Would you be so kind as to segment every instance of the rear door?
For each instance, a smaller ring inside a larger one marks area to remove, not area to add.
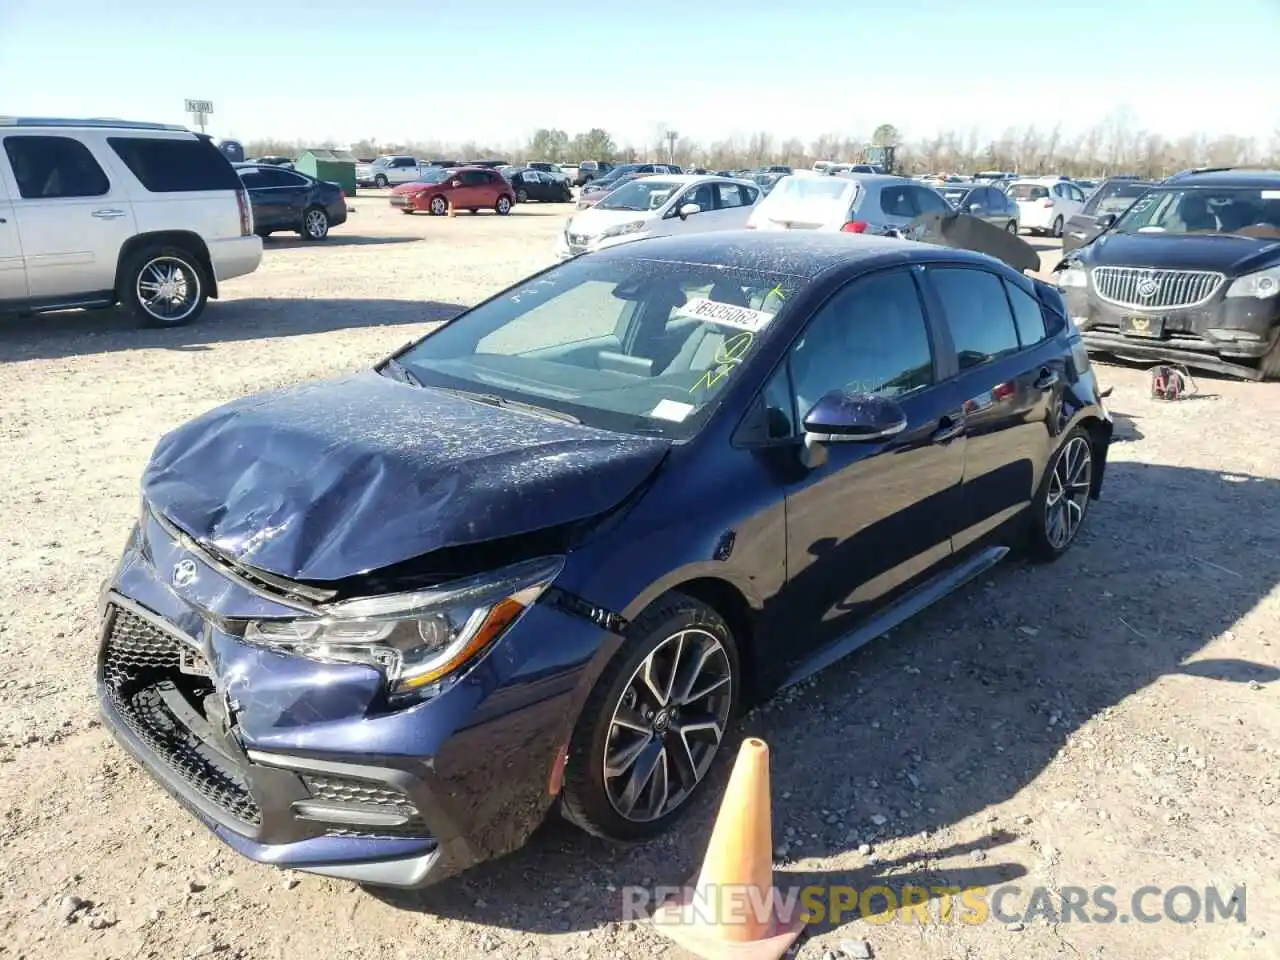
[[[1033,498],[1053,444],[1063,400],[1065,361],[1053,339],[1048,337],[1040,306],[1023,278],[1011,279],[977,265],[929,265],[923,273],[932,308],[946,318],[947,350],[957,372],[947,385],[948,402],[963,411],[965,442],[964,482],[957,505],[955,550],[965,550],[1018,514]]]
[[[47,303],[110,296],[115,286],[116,268],[122,245],[136,233],[135,215],[122,178],[109,175],[100,132],[87,130],[80,138],[52,135],[10,134],[3,138],[6,172],[17,189],[10,203],[24,257],[29,298]],[[229,161],[221,159],[230,172]]]
[[[13,189],[9,179],[8,165],[0,162],[0,303],[26,300],[27,294],[25,268],[14,208],[11,198]]]
[[[289,228],[295,229],[301,226],[303,211],[311,198],[313,183],[310,179],[289,170],[274,168],[263,171],[267,178],[269,189],[275,196],[275,204],[280,212],[281,222]]]

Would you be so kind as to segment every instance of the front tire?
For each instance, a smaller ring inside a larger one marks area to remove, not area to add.
[[[1019,227],[1017,221],[1010,220],[1006,227],[1007,232],[1016,236],[1019,232]]]
[[[330,226],[328,215],[322,207],[311,207],[304,211],[302,222],[302,228],[299,232],[303,239],[314,242],[323,240],[327,238]]]
[[[1030,510],[1028,537],[1028,552],[1031,559],[1040,562],[1052,562],[1067,552],[1081,528],[1089,506],[1094,475],[1094,453],[1091,436],[1084,427],[1076,427],[1068,434],[1051,461]]]
[[[380,174],[374,177],[374,186],[380,189],[385,189],[388,185],[388,180],[384,175]]]
[[[208,284],[206,269],[197,257],[184,248],[169,246],[146,247],[134,254],[124,266],[117,294],[119,301],[146,326],[160,328],[178,327],[192,322],[200,316],[207,302]]]
[[[739,698],[740,675],[736,644],[727,623],[713,608],[697,599],[675,591],[658,600],[630,624],[623,648],[603,672],[586,703],[570,744],[561,797],[561,810],[566,819],[594,835],[613,840],[639,840],[662,832],[678,817],[723,753],[721,747]]]
[[[512,206],[511,198],[505,195],[498,198],[494,208],[497,214],[504,216],[509,214]]]
[[[1061,239],[1063,235],[1064,222],[1062,217],[1060,216],[1054,220],[1051,231],[1051,236],[1056,239]]]
[[[447,214],[449,205],[447,200],[442,196],[434,196],[429,203],[429,213],[434,216],[443,216]]]

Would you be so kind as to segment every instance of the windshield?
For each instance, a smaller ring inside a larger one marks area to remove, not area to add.
[[[958,205],[969,192],[969,188],[943,188],[938,191],[949,201],[954,205]]]
[[[422,170],[417,182],[431,184],[443,182],[451,172],[448,168],[438,167],[433,167]]]
[[[1147,191],[1151,184],[1131,181],[1116,181],[1099,188],[1090,196],[1085,205],[1084,212],[1091,215],[1099,215],[1111,213],[1118,214],[1123,213],[1135,199]]]
[[[1186,187],[1153,189],[1137,200],[1117,222],[1113,230],[1118,233],[1207,234],[1232,234],[1271,239],[1280,238],[1280,189]]]
[[[644,177],[620,186],[597,204],[596,208],[602,210],[639,211],[646,212],[658,209],[683,184],[651,177]]]
[[[735,382],[763,339],[774,329],[773,316],[798,291],[801,281],[794,277],[696,264],[663,262],[630,257],[572,260],[515,287],[441,327],[397,358],[422,385],[471,391],[569,414],[588,424],[622,432],[653,433],[678,439],[691,435],[706,420],[727,385]]]

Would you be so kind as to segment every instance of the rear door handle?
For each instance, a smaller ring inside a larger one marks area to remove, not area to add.
[[[944,443],[953,439],[963,431],[965,426],[963,418],[959,416],[944,416],[930,438],[932,443]]]
[[[1048,390],[1059,382],[1061,376],[1056,370],[1042,369],[1039,376],[1034,385],[1037,390]]]
[[[92,216],[99,219],[109,220],[125,216],[125,211],[117,209],[100,209],[92,211]]]

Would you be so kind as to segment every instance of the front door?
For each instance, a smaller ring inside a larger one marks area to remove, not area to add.
[[[946,384],[947,402],[964,409],[965,436],[964,480],[957,506],[955,549],[962,552],[1019,514],[1033,498],[1055,439],[1065,384],[1065,364],[1056,343],[1048,337],[1038,301],[1020,286],[978,266],[928,266],[924,277],[945,319],[959,373]]]
[[[24,264],[16,219],[10,193],[11,187],[7,180],[7,171],[0,166],[0,304],[22,300],[28,296]]]
[[[835,294],[816,314],[775,376],[785,377],[793,403],[791,414],[797,433],[807,412],[825,394],[835,389],[874,393],[897,399],[907,414],[908,426],[902,434],[885,441],[828,443],[826,462],[799,475],[786,490],[788,581],[780,611],[797,660],[851,631],[874,610],[950,557],[955,503],[963,473],[965,442],[962,427],[939,385],[930,332],[912,269],[896,268],[857,279]]]
[[[77,300],[114,291],[119,255],[124,243],[137,232],[131,203],[123,184],[108,177],[101,159],[86,144],[92,142],[102,151],[109,149],[100,137],[82,140],[62,136],[14,134],[3,137],[4,161],[17,191],[11,202],[25,262],[29,297],[40,301]]]

